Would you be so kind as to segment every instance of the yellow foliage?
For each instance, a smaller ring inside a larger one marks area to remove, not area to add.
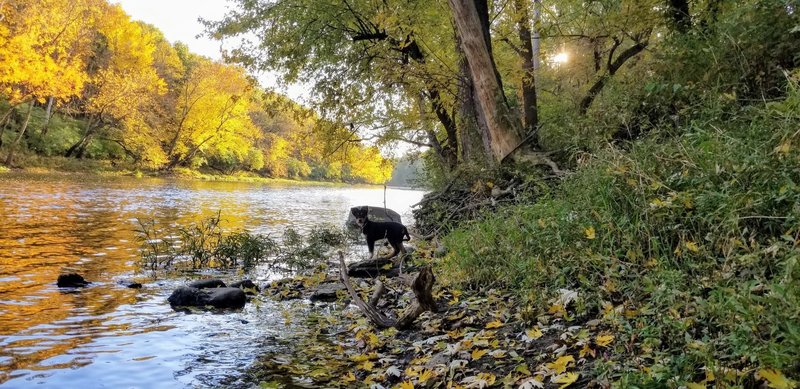
[[[768,387],[778,389],[791,389],[797,387],[797,383],[785,377],[779,370],[773,369],[761,369],[756,372],[757,377],[762,379],[766,381]]]

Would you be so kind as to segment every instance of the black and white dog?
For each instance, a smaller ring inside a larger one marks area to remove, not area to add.
[[[402,242],[411,240],[408,230],[403,224],[395,222],[383,222],[371,221],[368,217],[369,209],[366,205],[361,207],[355,207],[351,208],[351,212],[366,238],[368,248],[370,255],[370,259],[374,259],[375,253],[374,246],[376,241],[380,239],[386,239],[395,251],[386,259],[395,257],[401,251],[405,256],[406,250]]]

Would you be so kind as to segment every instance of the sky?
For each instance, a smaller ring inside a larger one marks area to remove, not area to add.
[[[203,34],[204,28],[198,19],[203,18],[213,20],[221,19],[229,7],[227,1],[221,0],[112,0],[112,2],[119,4],[132,18],[153,25],[162,31],[167,40],[173,43],[180,41],[186,44],[192,52],[215,59],[221,59],[220,48],[220,43],[205,36],[197,36]],[[307,88],[295,85],[285,88],[278,86],[275,76],[270,74],[255,74],[263,87],[273,88],[299,102],[306,102]]]

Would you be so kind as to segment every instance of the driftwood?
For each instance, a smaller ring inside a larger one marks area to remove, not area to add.
[[[377,308],[380,299],[385,291],[385,286],[380,282],[377,283],[376,288],[368,303],[363,300],[352,285],[349,278],[346,265],[344,261],[344,255],[340,250],[339,254],[340,270],[340,277],[342,282],[348,291],[353,301],[359,308],[377,327],[382,328],[394,327],[400,329],[405,329],[410,327],[417,318],[426,311],[435,311],[435,303],[432,296],[432,289],[435,279],[429,266],[424,267],[414,279],[412,283],[411,288],[415,296],[414,300],[404,311],[398,319],[393,319],[380,312]]]

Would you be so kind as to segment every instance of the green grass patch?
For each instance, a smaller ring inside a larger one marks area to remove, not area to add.
[[[450,283],[478,287],[497,283],[517,290],[539,313],[552,308],[553,299],[561,288],[577,291],[579,297],[567,318],[602,318],[628,346],[616,348],[614,368],[596,363],[596,374],[622,382],[646,382],[676,386],[697,381],[706,369],[717,373],[717,385],[744,386],[758,368],[775,368],[798,380],[800,376],[800,248],[800,98],[795,94],[785,101],[743,110],[727,120],[697,120],[682,128],[679,136],[660,137],[658,130],[625,150],[610,148],[588,157],[555,191],[534,203],[506,207],[459,227],[443,239],[450,251],[443,264]]]

